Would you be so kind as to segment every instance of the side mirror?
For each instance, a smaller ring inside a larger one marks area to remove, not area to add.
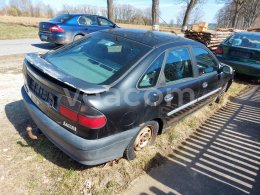
[[[114,24],[113,23],[112,28],[116,28],[117,26],[118,25]]]
[[[222,69],[223,73],[227,74],[231,74],[232,76],[233,72],[233,68],[229,66],[225,65],[225,67],[224,65]]]

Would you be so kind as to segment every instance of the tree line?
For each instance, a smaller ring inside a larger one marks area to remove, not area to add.
[[[42,1],[22,0],[9,0],[8,4],[3,6],[0,9],[0,15],[20,16],[33,17],[40,17],[53,18],[56,14],[65,13],[79,13],[96,14],[111,18],[108,15],[108,9],[105,7],[99,7],[86,4],[83,4],[75,6],[66,4],[63,4],[60,10],[55,10],[51,5],[43,3]],[[151,6],[144,9],[137,8],[131,5],[121,4],[117,4],[112,6],[113,10],[112,13],[113,17],[113,21],[121,23],[128,23],[139,24],[150,25],[152,24],[151,11]]]
[[[41,1],[37,1],[34,3],[33,4],[31,0],[9,0],[8,4],[6,5],[2,5],[2,7],[0,10],[0,14],[5,15],[17,16],[36,17],[46,17],[50,18],[54,16],[55,14],[55,12],[53,8],[48,4],[46,4]]]
[[[218,12],[216,16],[218,26],[221,27],[225,28],[229,28],[246,29],[251,27],[255,24],[257,24],[259,28],[260,24],[259,22],[260,20],[260,0],[220,0],[225,3],[225,6],[221,9]]]
[[[137,8],[131,5],[118,3],[119,1],[115,4],[113,0],[107,0],[107,7],[101,7],[84,4],[75,6],[64,4],[60,10],[55,10],[50,4],[46,4],[39,0],[9,0],[7,4],[0,7],[0,14],[4,15],[38,17],[44,17],[51,18],[55,15],[61,13],[83,13],[103,15],[118,23],[128,23],[150,25],[159,24],[160,11],[159,10],[159,0],[151,0],[152,6],[144,9]],[[252,27],[260,17],[260,0],[215,0],[215,3],[224,3],[224,7],[220,9],[216,15],[216,20],[218,27],[227,28],[235,28],[244,29]],[[176,24],[181,26],[184,31],[188,25],[195,24],[202,20],[203,21],[204,13],[202,9],[203,4],[207,2],[207,0],[172,0],[172,4],[180,4],[182,9],[178,10],[179,14],[174,22],[172,18],[169,23],[171,25]]]

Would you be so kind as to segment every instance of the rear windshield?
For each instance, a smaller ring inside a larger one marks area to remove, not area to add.
[[[61,23],[71,18],[72,16],[73,15],[66,14],[63,14],[59,15],[49,20],[53,22],[57,22]]]
[[[112,83],[128,70],[142,57],[152,48],[150,47],[130,40],[119,36],[114,35],[104,32],[97,32],[90,35],[90,36],[83,39],[46,55],[45,59],[49,62],[68,75],[75,77],[89,83],[98,84],[103,84],[108,85]]]
[[[260,34],[235,34],[226,41],[226,44],[232,46],[244,47],[249,48],[260,49]]]

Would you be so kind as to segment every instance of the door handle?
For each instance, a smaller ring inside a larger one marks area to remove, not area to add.
[[[164,98],[165,101],[167,102],[171,101],[174,97],[172,94],[167,94]]]
[[[203,82],[202,85],[203,88],[205,88],[209,85],[208,84],[207,82]]]

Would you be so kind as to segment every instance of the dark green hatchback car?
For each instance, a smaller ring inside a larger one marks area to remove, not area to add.
[[[260,33],[258,32],[239,32],[234,34],[221,43],[217,50],[216,51],[216,55],[217,57],[220,61],[233,67],[237,73],[253,76],[260,77]]]

